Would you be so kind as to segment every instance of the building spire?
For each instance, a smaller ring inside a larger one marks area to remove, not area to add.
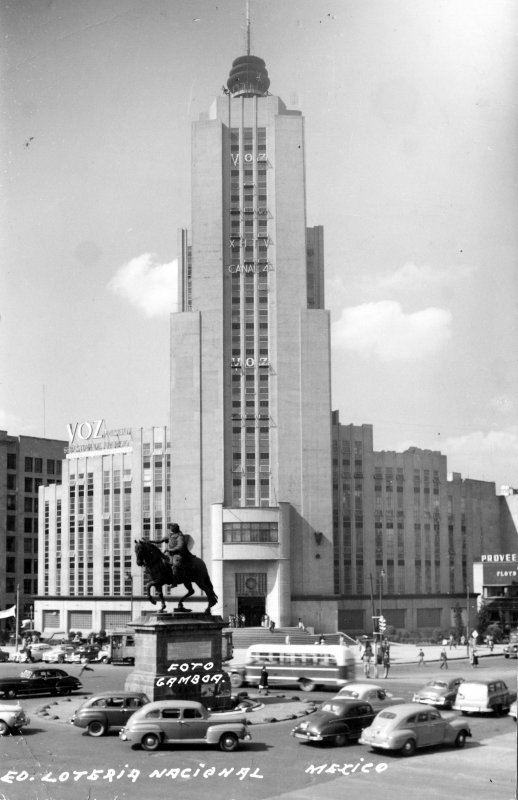
[[[227,86],[230,94],[235,97],[242,96],[247,97],[267,95],[270,82],[264,60],[250,54],[251,46],[250,0],[246,0],[245,48],[246,55],[236,58],[233,62],[229,77],[227,81]]]

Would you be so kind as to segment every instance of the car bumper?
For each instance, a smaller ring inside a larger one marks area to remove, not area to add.
[[[291,731],[291,735],[298,739],[305,741],[310,741],[319,742],[324,741],[324,737],[320,734],[313,733],[309,731],[302,731],[295,729]]]
[[[367,745],[371,747],[388,750],[396,749],[393,743],[391,743],[386,740],[377,739],[374,737],[366,737],[363,735],[361,735],[358,743]]]

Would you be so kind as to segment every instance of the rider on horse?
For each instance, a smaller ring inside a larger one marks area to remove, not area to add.
[[[187,567],[190,566],[194,557],[189,550],[187,544],[187,538],[180,529],[178,523],[168,523],[167,527],[169,534],[161,539],[155,540],[148,540],[155,544],[167,543],[167,552],[163,555],[165,560],[172,565],[174,555],[181,555],[183,564]]]

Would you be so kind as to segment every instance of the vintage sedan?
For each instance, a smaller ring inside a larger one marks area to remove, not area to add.
[[[426,708],[419,704],[407,703],[389,708],[380,712],[376,717],[372,724],[363,731],[360,740],[361,744],[369,745],[374,750],[378,749],[399,751],[406,756],[413,755],[416,749],[431,746],[447,744],[461,748],[465,745],[466,738],[471,736],[471,729],[464,719],[458,717],[444,718],[437,709],[430,706]]]
[[[74,652],[69,654],[66,659],[70,663],[89,663],[98,660],[97,658],[100,650],[100,647],[96,645],[83,645],[77,647]]]
[[[413,695],[413,702],[423,703],[444,708],[452,708],[456,698],[459,687],[464,681],[460,676],[446,680],[438,679],[432,680],[427,683]]]
[[[42,653],[42,661],[49,663],[64,663],[65,661],[69,661],[75,652],[76,646],[68,644],[52,647]]]
[[[23,726],[28,725],[30,721],[22,707],[19,703],[0,702],[0,736],[6,735],[12,733],[17,733]]]
[[[352,682],[346,684],[338,693],[335,697],[342,698],[360,700],[368,702],[376,712],[395,704],[404,703],[406,698],[394,695],[387,691],[380,685],[361,682]]]
[[[121,739],[135,745],[139,745],[145,750],[154,751],[164,744],[205,744],[218,745],[222,751],[232,751],[236,749],[240,741],[251,739],[244,714],[240,712],[211,713],[201,703],[194,701],[164,700],[149,703],[133,714],[119,734]]]
[[[370,725],[375,716],[375,712],[370,704],[364,701],[345,698],[340,697],[324,702],[318,710],[303,720],[291,731],[291,735],[304,742],[319,743],[327,743],[342,746],[353,740],[358,740],[364,728]]]
[[[68,675],[64,670],[56,668],[30,668],[22,671],[19,677],[0,677],[0,695],[7,698],[14,698],[21,694],[35,694],[48,693],[52,695],[68,695],[73,691],[81,688],[82,684],[76,677]]]
[[[119,730],[123,728],[132,714],[150,701],[147,695],[141,692],[124,691],[118,692],[107,691],[91,696],[77,708],[70,722],[79,728],[85,728],[88,734],[95,737],[102,736],[111,729]]]

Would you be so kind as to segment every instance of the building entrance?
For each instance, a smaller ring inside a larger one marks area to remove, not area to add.
[[[242,613],[245,618],[245,625],[253,627],[261,626],[262,618],[265,614],[266,600],[265,596],[237,596],[237,613],[239,617]]]

